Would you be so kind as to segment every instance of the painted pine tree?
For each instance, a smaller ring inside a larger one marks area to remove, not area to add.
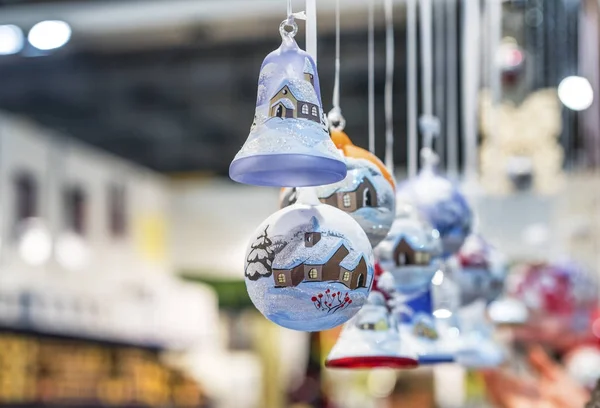
[[[272,275],[272,264],[275,254],[272,247],[272,242],[267,233],[268,225],[262,234],[256,238],[256,241],[251,246],[251,250],[247,258],[247,265],[245,271],[245,276],[249,279],[255,281],[263,277],[268,277]]]

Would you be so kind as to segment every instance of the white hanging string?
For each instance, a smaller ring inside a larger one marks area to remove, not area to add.
[[[328,114],[329,125],[331,130],[343,130],[345,126],[345,120],[342,114],[340,106],[340,67],[341,69],[340,59],[340,0],[336,0],[336,15],[335,28],[336,26],[335,35],[336,36],[335,43],[335,72],[332,102],[333,108]]]
[[[480,27],[480,8],[479,1],[465,1],[463,30],[462,37],[463,45],[462,62],[464,68],[462,74],[462,92],[463,98],[462,105],[462,118],[464,138],[463,153],[465,162],[464,169],[465,177],[467,182],[474,180],[476,174],[477,162],[477,95],[479,87],[480,41],[481,28]]]
[[[407,74],[407,100],[408,98],[407,111],[408,139],[408,173],[409,177],[415,177],[417,173],[418,163],[418,156],[417,109],[417,0],[407,0],[407,57],[408,61]]]
[[[292,9],[292,0],[287,0],[287,16],[289,19],[292,15],[293,14]]]
[[[394,169],[393,146],[394,145],[393,124],[393,84],[394,62],[394,38],[393,15],[393,5],[392,0],[384,0],[386,28],[386,67],[385,90],[384,89],[385,104],[386,138],[385,164],[393,175]]]
[[[421,43],[422,91],[422,116],[420,125],[424,138],[423,147],[433,150],[433,140],[435,136],[435,127],[433,113],[433,63],[432,40],[432,7],[431,0],[420,0],[420,19]]]
[[[374,89],[374,51],[375,47],[374,40],[374,0],[368,0],[368,124],[369,128],[368,132],[369,138],[369,150],[371,153],[375,153],[375,118],[374,120],[375,112]]]
[[[336,0],[335,19],[335,76],[334,83],[333,96],[332,100],[333,108],[341,112],[339,98],[340,100],[340,0]]]
[[[306,50],[313,58],[316,66],[317,63],[317,19],[316,4],[316,0],[306,0],[305,6],[306,24]]]
[[[446,26],[447,30],[446,39],[446,56],[447,60],[446,79],[446,108],[448,111],[446,125],[447,147],[447,164],[446,168],[450,177],[456,177],[458,173],[458,108],[457,110],[458,100],[457,71],[457,60],[458,56],[457,51],[457,4],[456,0],[445,0],[446,14]]]

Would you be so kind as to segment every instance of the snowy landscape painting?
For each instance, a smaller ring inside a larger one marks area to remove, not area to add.
[[[374,260],[371,248],[365,233],[349,215],[329,206],[296,204],[279,211],[267,219],[257,230],[248,247],[245,272],[247,288],[253,303],[267,318],[287,328],[306,331],[316,331],[328,329],[342,324],[355,314],[365,302],[373,280]]]
[[[311,56],[299,48],[294,39],[286,39],[278,49],[270,53],[263,62],[259,76],[255,116],[248,139],[234,160],[258,154],[264,155],[275,154],[305,154],[337,160],[343,160],[342,156],[330,141],[327,122],[322,106],[319,81],[315,64]]]

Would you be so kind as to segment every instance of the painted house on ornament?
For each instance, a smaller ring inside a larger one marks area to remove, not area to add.
[[[320,198],[321,202],[338,208],[347,212],[354,212],[363,207],[378,207],[378,200],[375,188],[371,181],[367,177],[363,177],[358,185],[354,186],[352,190],[347,190],[341,189],[333,193],[329,197]]]
[[[407,238],[407,234],[394,234],[391,232],[386,239],[379,244],[376,250],[378,258],[385,263],[392,262],[395,267],[412,266],[425,266],[430,265],[431,261],[436,257],[439,251],[437,247],[427,242],[425,237],[419,237],[417,243],[412,244]]]
[[[277,87],[278,91],[274,94],[269,103],[269,117],[307,119],[321,124],[321,112],[320,103],[314,87],[314,70],[307,58],[304,67],[304,79],[298,79],[290,78],[286,79]]]
[[[303,282],[313,282],[336,281],[343,284],[351,290],[367,286],[367,265],[363,254],[351,249],[341,237],[323,234],[319,232],[305,232],[303,241],[291,242],[278,254],[273,262],[273,276],[276,287],[285,287],[296,286]]]

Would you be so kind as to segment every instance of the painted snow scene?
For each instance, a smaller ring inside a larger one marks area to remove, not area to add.
[[[415,179],[404,182],[399,186],[396,198],[398,204],[403,203],[411,204],[424,213],[435,229],[439,232],[442,242],[445,258],[458,251],[471,230],[472,218],[472,212],[465,198],[456,186],[449,180],[436,174],[434,170],[429,168],[424,168]]]
[[[251,299],[259,311],[269,319],[286,328],[305,331],[316,331],[325,330],[342,324],[352,317],[365,303],[372,283],[374,271],[374,258],[367,236],[357,223],[346,213],[330,206],[320,204],[316,205],[296,204],[274,213],[258,227],[247,249],[245,273],[247,288]]]
[[[337,183],[314,187],[318,197],[321,202],[335,207],[346,212],[356,220],[366,233],[373,248],[385,238],[391,226],[395,216],[395,195],[391,184],[386,180],[377,166],[365,159],[358,159],[347,157],[346,161],[348,173],[345,179]],[[296,188],[286,188],[282,193],[280,203],[281,208],[295,203],[296,193]]]
[[[255,116],[248,139],[233,161],[253,155],[294,154],[316,156],[343,162],[343,157],[330,140],[326,118],[323,111],[320,93],[319,79],[314,61],[310,55],[299,48],[296,42],[291,38],[285,38],[281,46],[266,57],[261,67],[259,78]]]
[[[442,266],[441,255],[442,251],[439,233],[418,213],[414,207],[405,204],[398,210],[398,214],[386,238],[376,247],[374,252],[383,270],[391,273],[397,284],[407,291],[419,291],[428,286],[433,276]]]
[[[367,304],[349,321],[345,324],[338,340],[328,356],[325,366],[335,368],[373,368],[378,367],[409,368],[417,366],[417,355],[402,346],[396,321],[387,308],[385,298],[380,292],[372,291],[369,296]]]

